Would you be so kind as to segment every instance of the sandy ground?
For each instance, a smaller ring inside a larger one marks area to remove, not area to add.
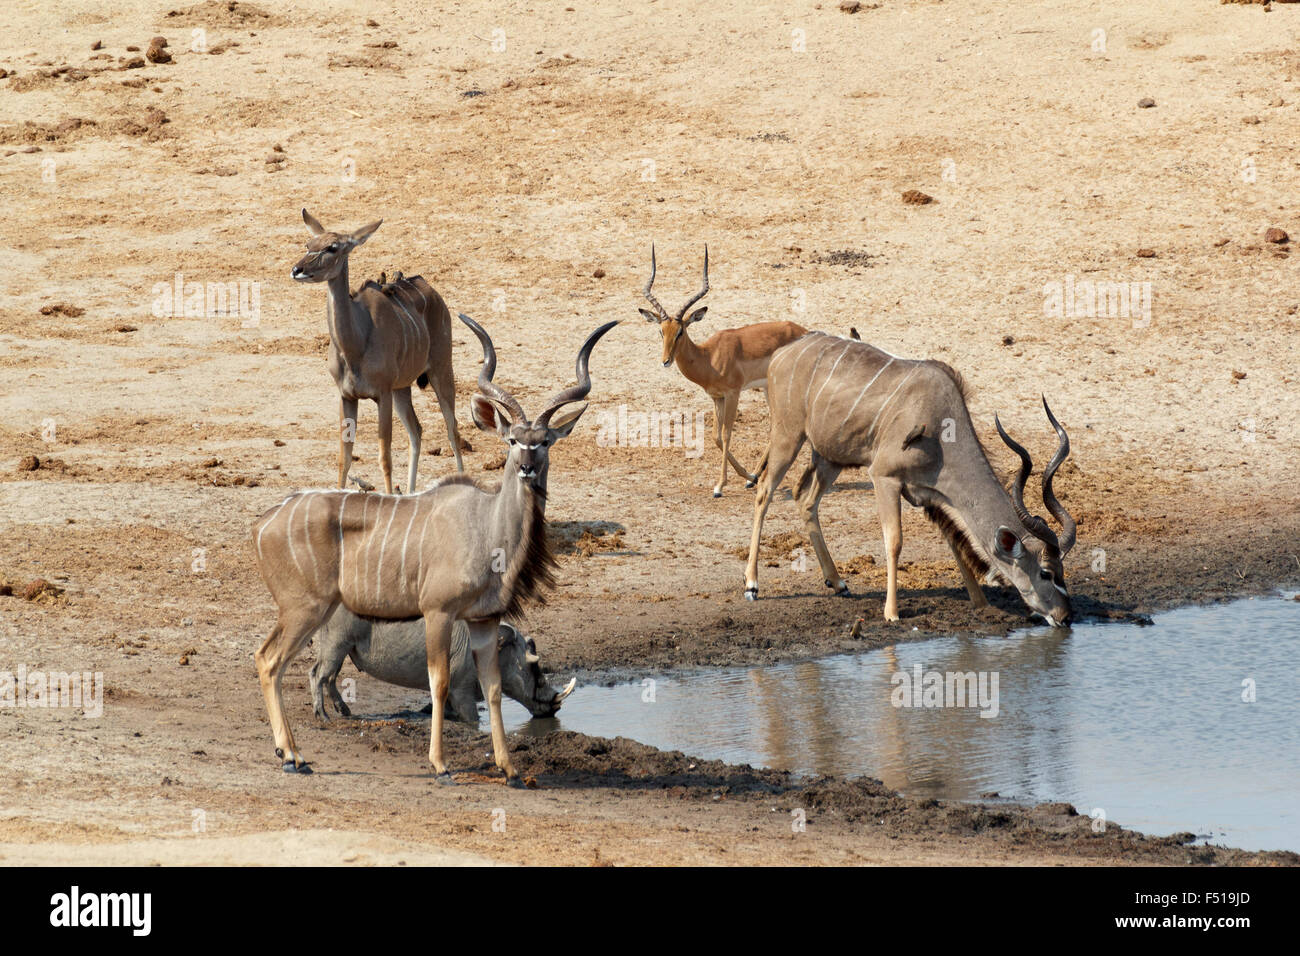
[[[295,488],[328,485],[334,470],[337,397],[325,368],[324,290],[288,280],[306,237],[297,212],[305,205],[333,229],[386,220],[352,264],[353,283],[384,270],[421,274],[495,335],[501,380],[531,409],[568,381],[577,344],[601,321],[627,319],[596,348],[589,416],[553,454],[549,514],[561,553],[560,587],[527,621],[551,667],[589,675],[800,657],[959,630],[1003,631],[1024,619],[1013,597],[975,616],[940,538],[915,513],[905,516],[900,626],[883,624],[880,533],[866,476],[848,473],[821,508],[828,541],[858,597],[826,597],[787,495],[769,513],[760,603],[740,600],[752,500],[736,480],[714,501],[717,454],[600,443],[600,414],[712,410],[704,395],[659,361],[659,335],[637,315],[652,239],[659,252],[658,294],[671,309],[697,288],[704,242],[711,252],[707,331],[775,318],[865,338],[895,353],[946,359],[973,385],[972,413],[1000,469],[1013,463],[991,430],[994,411],[1041,461],[1054,445],[1037,399],[1046,392],[1075,447],[1056,488],[1081,525],[1066,571],[1082,611],[1117,617],[1299,581],[1297,296],[1288,245],[1264,241],[1269,227],[1297,232],[1300,10],[1181,0],[1125,3],[888,0],[849,16],[832,3],[748,4],[397,5],[379,14],[365,4],[75,3],[12,3],[0,52],[0,242],[5,258],[0,326],[0,574],[18,593],[0,599],[0,666],[103,671],[110,692],[103,719],[0,709],[7,775],[0,787],[0,849],[5,862],[137,860],[276,862],[358,854],[357,861],[674,862],[1185,862],[1213,852],[1122,835],[1091,841],[1058,811],[1009,811],[1011,825],[971,821],[972,809],[913,807],[875,822],[851,810],[897,797],[837,789],[817,810],[807,787],[727,768],[678,779],[672,756],[638,755],[635,767],[574,767],[595,743],[565,736],[544,746],[537,792],[514,793],[484,781],[444,791],[431,786],[413,730],[392,744],[311,719],[302,658],[285,684],[299,741],[322,771],[307,782],[279,774],[250,656],[274,618],[248,546],[251,521]],[[1086,281],[1151,283],[1150,315],[1046,315],[1048,286]],[[454,336],[459,409],[470,472],[491,481],[500,446],[468,422],[478,348],[459,326]],[[187,283],[258,283],[257,310],[188,315],[160,300],[179,272]],[[443,424],[428,394],[416,398],[425,431],[424,482],[452,470]],[[743,398],[734,451],[754,463],[765,445],[766,403],[753,392]],[[372,406],[363,407],[353,474],[379,482]],[[168,38],[172,62],[131,66],[157,34]],[[787,810],[802,806],[819,825],[792,835]],[[20,594],[37,577],[63,591],[27,602]],[[484,741],[466,736],[460,768],[477,767]],[[904,204],[909,188],[935,201]]]

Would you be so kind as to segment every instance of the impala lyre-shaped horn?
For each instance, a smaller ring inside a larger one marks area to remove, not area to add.
[[[708,271],[708,247],[706,242],[705,247],[703,278],[703,284],[701,290],[688,300],[678,312],[677,317],[679,321],[686,315],[687,310],[706,295],[709,290]]]
[[[648,281],[643,291],[644,296],[654,308],[656,312],[665,320],[671,318],[667,312],[652,293],[652,287],[655,280],[657,270],[654,244],[652,242],[652,270]]]

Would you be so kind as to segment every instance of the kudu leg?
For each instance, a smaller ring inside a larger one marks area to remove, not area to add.
[[[453,783],[452,779],[443,759],[443,743],[442,739],[444,712],[450,686],[450,651],[453,619],[439,611],[425,611],[425,616],[427,667],[432,699],[431,732],[429,758],[439,783]]]
[[[902,543],[901,524],[901,484],[895,479],[872,476],[883,533],[887,565],[887,589],[883,615],[888,622],[899,622],[897,600],[897,572]]]
[[[302,610],[288,611],[282,610],[276,625],[255,654],[255,661],[276,746],[276,755],[282,759],[284,772],[311,773],[310,767],[295,746],[292,733],[284,714],[282,695],[282,681],[285,668],[301,649],[316,629],[328,616],[329,608],[310,607]]]
[[[757,600],[758,555],[763,522],[774,492],[793,463],[805,439],[801,431],[795,440],[774,437],[765,456],[767,468],[759,482],[755,498],[755,510],[749,555],[746,570],[745,598],[749,600]]]
[[[338,487],[345,488],[352,461],[357,422],[358,402],[353,399],[341,398],[340,407],[340,437],[338,467]]]
[[[801,478],[796,493],[806,533],[819,562],[826,586],[836,591],[840,596],[850,596],[850,591],[846,581],[841,577],[825,543],[819,519],[819,506],[821,498],[829,489],[842,470],[841,466],[833,465],[814,451],[811,465]]]
[[[461,445],[455,413],[455,384],[449,360],[444,368],[439,368],[436,372],[432,364],[427,372],[443,417],[458,472],[465,471],[462,458]]]
[[[495,764],[506,774],[507,783],[514,787],[520,785],[519,777],[509,757],[501,708],[502,690],[498,659],[498,619],[494,619],[467,622],[469,633],[469,645],[475,662],[479,683],[489,710]]]
[[[421,447],[422,429],[415,412],[412,402],[411,389],[407,388],[393,391],[393,403],[395,411],[407,434],[410,447],[409,453],[407,494],[415,494],[417,487],[417,473]]]
[[[380,463],[386,494],[393,494],[391,451],[393,398],[392,392],[383,392],[378,400],[378,423]]]

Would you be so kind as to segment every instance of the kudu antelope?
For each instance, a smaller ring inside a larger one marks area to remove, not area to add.
[[[665,369],[674,362],[685,377],[705,390],[713,400],[715,413],[715,442],[722,453],[721,475],[712,495],[720,498],[727,478],[729,463],[746,481],[746,487],[753,487],[758,477],[748,472],[731,453],[730,444],[741,391],[752,388],[763,388],[766,384],[768,361],[776,349],[806,334],[806,330],[792,322],[768,322],[720,331],[698,345],[690,337],[687,327],[703,318],[708,307],[702,307],[687,316],[687,311],[709,291],[707,244],[705,248],[703,284],[701,290],[689,299],[674,316],[669,315],[652,293],[656,270],[655,252],[652,244],[652,271],[643,294],[654,308],[654,312],[644,309],[637,310],[649,322],[658,324],[663,342],[662,362]]]
[[[386,493],[392,494],[391,457],[392,415],[395,409],[410,441],[407,493],[415,492],[422,431],[412,403],[411,386],[432,387],[441,410],[458,472],[464,470],[455,415],[455,393],[451,355],[451,324],[448,308],[439,294],[421,276],[403,277],[385,285],[367,281],[354,296],[349,291],[348,270],[349,254],[368,239],[382,223],[380,219],[349,234],[327,231],[304,208],[301,215],[312,237],[306,247],[308,251],[291,270],[291,277],[298,282],[324,282],[328,283],[327,317],[330,339],[328,367],[341,395],[338,487],[345,488],[352,459],[359,399],[377,402],[380,460]]]
[[[898,358],[861,342],[817,332],[779,350],[770,363],[767,383],[772,436],[762,465],[746,574],[745,597],[755,600],[761,527],[772,496],[806,440],[812,445],[811,464],[797,483],[795,497],[827,586],[848,595],[848,588],[827,551],[818,516],[819,502],[844,467],[866,467],[872,480],[884,536],[887,565],[886,620],[898,621],[897,570],[901,546],[901,499],[919,507],[937,524],[953,551],[970,598],[978,607],[987,603],[977,576],[988,575],[1014,585],[1030,609],[1056,627],[1067,624],[1072,613],[1061,562],[1076,540],[1076,523],[1051,490],[1053,477],[1069,452],[1068,436],[1043,400],[1049,421],[1059,437],[1059,447],[1042,475],[1042,500],[1063,529],[1059,538],[1043,518],[1027,513],[1022,494],[1033,465],[1028,452],[1009,437],[995,418],[1001,438],[1021,459],[1021,469],[1009,492],[999,483],[971,423],[961,377],[944,362]]]
[[[276,747],[286,772],[310,770],[296,746],[282,707],[281,682],[286,665],[340,604],[357,616],[387,620],[423,617],[428,677],[433,703],[429,759],[440,782],[451,782],[442,753],[443,716],[449,684],[449,654],[454,620],[466,621],[481,688],[489,707],[495,760],[512,784],[518,779],[508,755],[500,707],[502,689],[497,659],[499,621],[515,615],[553,581],[555,562],[547,544],[544,515],[550,446],[571,433],[587,404],[551,420],[559,410],[586,397],[592,387],[587,365],[593,346],[616,322],[605,323],[588,337],[576,357],[577,385],[557,393],[532,422],[512,394],[493,382],[497,356],[488,333],[467,316],[460,316],[481,341],[485,355],[471,409],[478,428],[499,433],[508,448],[501,487],[495,492],[479,488],[465,475],[448,476],[418,495],[396,496],[347,491],[309,491],[295,494],[262,516],[253,530],[258,568],[279,609],[276,624],[255,655]]]

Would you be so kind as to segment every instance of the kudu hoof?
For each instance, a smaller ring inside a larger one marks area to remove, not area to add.
[[[716,499],[722,497],[722,491],[714,489],[712,493],[712,497]]]
[[[747,587],[744,592],[745,599],[749,601],[756,601],[758,592],[756,585],[755,587]]]
[[[434,775],[434,782],[443,786],[453,786],[457,784],[449,771],[445,771]]]
[[[758,480],[758,476],[752,476],[745,482],[745,489],[751,489],[756,487]]]
[[[823,581],[827,587],[833,589],[837,596],[848,597],[852,596],[851,592],[846,582],[841,582],[838,586],[829,580]]]
[[[282,769],[284,773],[308,774],[312,774],[313,771],[308,763],[304,762],[300,764],[296,764],[291,760],[284,762]]]
[[[526,789],[525,785],[520,777],[516,775],[517,776],[507,777],[506,782],[507,786],[513,789]]]

